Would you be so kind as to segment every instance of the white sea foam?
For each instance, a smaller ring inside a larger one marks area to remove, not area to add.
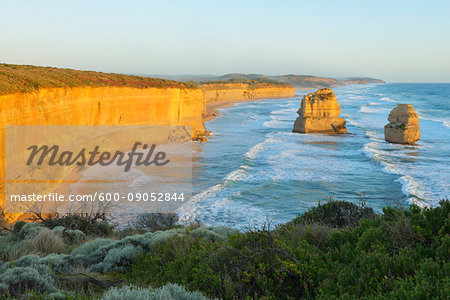
[[[384,141],[384,137],[382,133],[374,131],[368,130],[365,131],[366,136],[373,140],[378,141]]]
[[[388,97],[383,97],[379,99],[387,102],[397,103],[395,102],[398,102]]]
[[[246,165],[242,165],[237,169],[231,172],[225,177],[223,182],[215,185],[210,188],[195,195],[186,203],[177,209],[176,212],[179,216],[181,221],[187,222],[195,218],[202,209],[203,208],[207,207],[210,212],[221,207],[226,206],[229,202],[228,196],[232,193],[231,190],[227,190],[229,187],[234,182],[243,180],[247,178],[250,167]]]
[[[341,115],[345,120],[348,123],[354,126],[361,127],[362,125],[362,124],[353,119],[350,115],[344,114],[342,115]]]
[[[419,119],[421,119],[435,122],[440,123],[449,128],[450,128],[450,121],[449,121],[445,119],[434,118],[426,116],[424,116],[419,112],[418,111]]]
[[[350,96],[347,98],[354,100],[361,99],[364,97],[360,95],[355,95],[354,96]]]
[[[243,155],[248,159],[252,160],[256,158],[256,156],[264,149],[265,141],[254,146]]]
[[[241,165],[237,170],[233,171],[227,175],[225,179],[225,183],[228,181],[240,181],[244,180],[247,176],[248,170],[249,172],[250,167],[246,165]]]
[[[411,162],[406,162],[405,159],[417,159],[407,154],[409,147],[405,145],[388,145],[392,148],[397,150],[393,151],[386,151],[380,148],[387,145],[382,142],[371,142],[364,146],[364,152],[367,157],[380,164],[383,166],[382,171],[389,174],[393,174],[401,176],[396,181],[402,185],[402,193],[407,196],[409,202],[421,206],[428,206],[435,203],[437,199],[436,195],[432,191],[428,181],[426,182],[419,178],[426,177],[429,171],[415,168]]]
[[[376,107],[371,107],[364,105],[360,107],[360,112],[365,113],[377,113],[387,111],[385,112],[389,111],[389,110],[383,107],[375,108]]]

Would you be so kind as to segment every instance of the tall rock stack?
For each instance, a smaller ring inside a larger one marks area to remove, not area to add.
[[[388,119],[389,123],[384,128],[385,136],[385,140],[392,143],[407,144],[414,145],[416,141],[418,141],[420,137],[420,132],[419,119],[412,105],[404,104],[400,104],[390,112]]]
[[[346,122],[343,118],[339,117],[341,110],[334,93],[331,89],[324,88],[304,96],[301,103],[301,107],[297,112],[299,116],[296,120],[294,124],[293,132],[302,133],[346,133],[347,131],[345,126]]]

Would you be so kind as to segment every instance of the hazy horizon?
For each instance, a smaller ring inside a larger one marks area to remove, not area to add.
[[[321,0],[312,2],[300,1],[228,1],[224,2],[171,0],[162,2],[154,1],[67,1],[59,2],[44,0],[39,2],[27,1],[0,1],[0,9],[4,12],[0,21],[0,26],[7,29],[0,31],[0,62],[15,64],[26,64],[128,74],[174,75],[221,75],[229,73],[253,73],[269,75],[297,74],[338,78],[349,77],[371,77],[391,82],[450,83],[450,40],[448,36],[450,3],[443,1],[380,1],[372,3],[351,0],[338,2]]]

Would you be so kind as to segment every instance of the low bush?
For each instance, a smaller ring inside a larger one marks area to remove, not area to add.
[[[40,224],[45,227],[52,229],[56,227],[62,227],[68,230],[76,230],[81,231],[84,235],[107,236],[111,235],[113,228],[106,220],[106,215],[102,214],[85,215],[81,214],[67,214],[65,215],[49,215],[45,218],[39,215],[39,217],[35,217],[36,220],[40,220]]]
[[[85,243],[74,249],[71,254],[73,256],[87,256],[91,254],[96,250],[104,246],[114,243],[115,241],[111,239],[106,239],[100,238]]]
[[[174,213],[144,213],[146,214],[141,214],[136,217],[134,224],[136,228],[143,230],[152,232],[160,230],[169,230],[174,228],[177,224],[178,220],[178,216]]]
[[[189,292],[184,288],[175,284],[169,284],[157,289],[147,288],[140,288],[132,285],[126,286],[119,288],[113,288],[107,291],[101,299],[104,300],[123,300],[127,299],[142,300],[205,300],[209,299],[198,292]]]
[[[30,290],[40,294],[57,292],[58,290],[53,275],[49,266],[43,263],[39,263],[39,257],[35,255],[29,255],[21,258],[14,262],[7,262],[0,267],[0,294],[6,297],[17,297],[22,295],[26,295]]]
[[[78,243],[84,239],[85,238],[85,234],[81,231],[80,230],[76,230],[68,229],[62,226],[57,226],[52,229],[53,233],[54,232],[59,236],[68,242],[69,244]]]
[[[360,206],[353,203],[344,201],[338,201],[331,199],[327,203],[323,204],[320,203],[315,207],[291,221],[292,223],[309,224],[320,224],[331,227],[338,228],[354,227],[358,225],[360,220],[370,218],[375,218],[376,215],[372,208],[366,207],[364,201]]]
[[[21,240],[28,240],[33,238],[39,234],[45,227],[42,224],[38,223],[27,223],[22,226],[21,227],[18,233],[18,238]]]

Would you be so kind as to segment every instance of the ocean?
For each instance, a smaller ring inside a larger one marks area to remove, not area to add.
[[[355,85],[333,88],[341,108],[341,116],[346,119],[349,135],[299,134],[291,132],[303,95],[311,91],[297,92],[298,97],[238,103],[221,109],[219,116],[206,124],[207,129],[213,132],[208,142],[194,145],[194,168],[193,179],[194,197],[177,211],[185,219],[195,217],[207,225],[223,225],[239,228],[257,227],[267,222],[274,224],[287,222],[308,209],[330,198],[355,202],[363,196],[377,212],[387,205],[406,206],[413,203],[420,206],[435,206],[442,198],[448,198],[450,189],[450,84],[375,84],[371,85]],[[421,137],[416,146],[392,144],[384,141],[384,129],[390,111],[399,103],[412,104],[420,117]]]

